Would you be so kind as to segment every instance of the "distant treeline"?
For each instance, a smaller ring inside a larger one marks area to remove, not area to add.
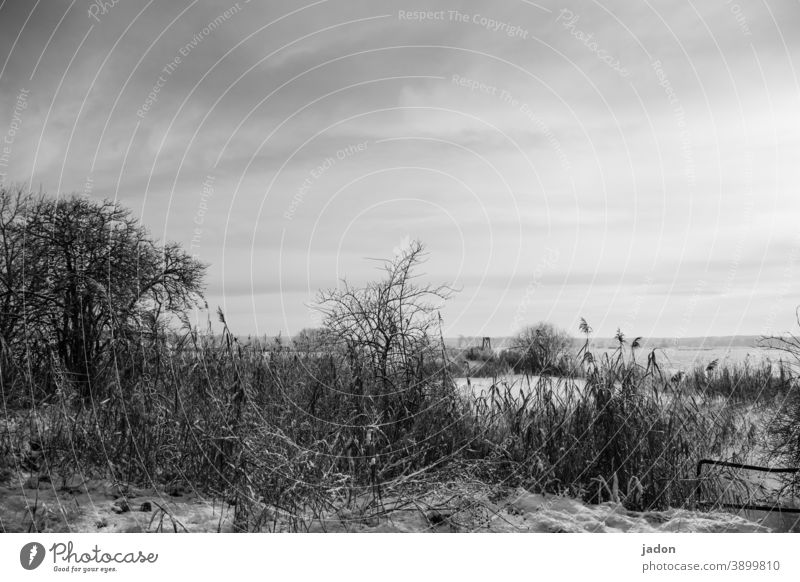
[[[693,348],[697,349],[710,348],[731,348],[735,347],[750,348],[769,347],[768,343],[761,336],[753,335],[740,335],[736,336],[722,336],[700,337],[674,338],[664,337],[640,338],[641,349],[668,348]],[[483,338],[475,336],[446,337],[444,341],[447,347],[458,348],[481,347]],[[590,343],[591,349],[608,349],[618,347],[618,340],[612,337],[607,338],[593,338]],[[501,348],[513,345],[514,337],[490,337],[492,348]],[[580,348],[585,343],[585,338],[573,337],[572,342],[574,347]],[[631,335],[629,339],[635,339]]]

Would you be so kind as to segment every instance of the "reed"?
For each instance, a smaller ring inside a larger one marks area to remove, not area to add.
[[[13,403],[0,426],[0,450],[5,467],[23,467],[35,474],[60,475],[65,482],[71,474],[104,476],[117,482],[162,487],[185,483],[236,505],[235,526],[240,531],[307,530],[338,515],[352,521],[369,520],[387,510],[387,502],[402,504],[447,481],[478,481],[488,486],[524,487],[531,491],[573,495],[590,502],[615,501],[637,510],[692,506],[696,500],[695,466],[701,458],[746,458],[758,444],[760,430],[752,415],[753,394],[772,398],[788,385],[774,385],[762,367],[717,368],[713,374],[695,374],[677,381],[662,374],[655,353],[646,358],[624,357],[623,350],[597,357],[582,350],[583,377],[527,377],[518,383],[497,380],[485,394],[465,394],[456,388],[446,355],[424,364],[413,375],[394,378],[395,392],[383,394],[384,380],[366,373],[365,365],[340,352],[304,353],[239,340],[226,328],[220,337],[188,329],[183,335],[143,340],[116,353],[117,368],[106,379],[106,399],[87,408],[59,369],[45,371],[60,384],[53,397],[40,399],[32,387],[17,386],[3,393]],[[731,483],[704,481],[705,491],[731,494]]]

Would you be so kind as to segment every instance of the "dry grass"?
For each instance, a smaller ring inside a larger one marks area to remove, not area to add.
[[[713,375],[676,380],[662,376],[655,359],[644,365],[618,354],[595,360],[584,353],[585,385],[568,378],[543,378],[528,388],[498,383],[484,396],[461,395],[440,362],[430,362],[415,377],[395,380],[400,389],[388,396],[339,354],[307,354],[270,350],[256,343],[242,345],[227,331],[222,337],[202,336],[193,331],[179,338],[161,338],[118,353],[118,366],[102,391],[110,396],[88,408],[72,397],[66,378],[51,398],[25,400],[25,385],[5,390],[6,412],[0,431],[2,463],[11,470],[56,475],[102,475],[120,482],[152,486],[187,484],[235,505],[234,528],[240,531],[309,530],[331,519],[367,521],[411,503],[447,482],[474,482],[577,496],[589,502],[617,501],[634,510],[689,506],[695,502],[695,468],[699,459],[744,457],[755,447],[759,431],[749,414],[754,402],[743,394],[779,394],[761,369],[716,370]],[[181,527],[167,514],[161,513],[162,526],[172,529]],[[735,489],[718,479],[717,487],[730,497]],[[704,483],[706,494],[716,487],[710,476]]]

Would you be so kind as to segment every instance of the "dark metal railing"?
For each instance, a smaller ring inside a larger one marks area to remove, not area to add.
[[[800,468],[788,468],[766,467],[732,462],[703,459],[698,462],[696,473],[697,478],[696,497],[699,504],[706,505],[712,505],[717,507],[760,511],[782,513],[800,513],[800,508],[763,505],[745,503],[741,504],[733,503],[718,503],[704,502],[700,501],[700,493],[702,470],[704,465],[708,465],[728,467],[770,473],[777,473],[781,474],[794,473],[800,473]]]

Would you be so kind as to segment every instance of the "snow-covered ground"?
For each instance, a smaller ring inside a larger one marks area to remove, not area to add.
[[[750,519],[730,513],[693,511],[677,509],[655,512],[631,512],[614,503],[589,505],[572,498],[534,494],[521,489],[489,493],[474,485],[461,487],[457,484],[411,501],[387,498],[378,510],[373,503],[369,510],[359,509],[358,502],[333,512],[321,521],[308,519],[305,526],[309,531],[350,532],[748,532],[789,531],[793,522],[783,522],[775,515],[763,523],[756,523],[760,516],[750,515]],[[27,475],[5,480],[0,486],[0,532],[29,532],[33,507],[38,530],[57,532],[146,532],[151,531],[230,532],[233,524],[233,507],[202,496],[188,488],[175,488],[169,491],[120,487],[101,480],[82,482],[54,483]],[[286,529],[277,513],[277,529]]]

